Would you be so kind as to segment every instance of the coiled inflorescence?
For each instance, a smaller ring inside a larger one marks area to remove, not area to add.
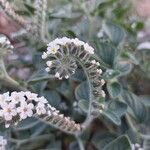
[[[4,35],[0,34],[0,56],[2,56],[9,52],[10,50],[10,53],[13,48],[14,48],[13,45],[12,46],[8,38]]]
[[[28,117],[36,117],[47,123],[53,126],[62,130],[63,131],[68,133],[77,132],[81,130],[81,128],[79,124],[77,124],[68,117],[64,117],[64,115],[59,113],[60,112],[53,107],[52,107],[44,97],[38,97],[38,95],[29,91],[25,92],[12,92],[10,95],[9,92],[2,94],[0,94],[0,120],[4,121],[5,122],[5,126],[8,127],[11,125],[15,125],[16,124],[20,121],[25,119]]]
[[[5,147],[7,143],[7,140],[3,138],[5,137],[1,136],[0,137],[0,150],[5,150]]]
[[[65,37],[61,38],[58,38],[48,44],[48,46],[47,51],[43,53],[42,58],[47,60],[46,65],[47,63],[47,66],[46,71],[53,75],[57,78],[59,79],[68,78],[73,74],[74,74],[78,66],[77,63],[78,62],[83,65],[85,70],[87,73],[92,86],[93,94],[96,97],[101,97],[99,96],[105,97],[105,94],[103,90],[101,90],[101,86],[104,84],[104,80],[102,79],[101,78],[102,71],[100,68],[100,63],[96,61],[93,59],[94,49],[86,43],[76,38],[74,39],[72,39]]]

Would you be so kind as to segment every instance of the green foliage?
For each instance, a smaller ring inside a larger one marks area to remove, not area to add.
[[[129,107],[128,111],[132,116],[133,117],[139,122],[141,122],[145,121],[146,117],[146,109],[144,105],[140,99],[139,97],[132,93],[127,91],[123,91],[122,94],[122,99],[126,102]]]
[[[114,24],[110,22],[106,22],[103,24],[103,28],[106,33],[110,39],[115,45],[119,45],[124,39],[125,35],[124,31],[121,27]]]
[[[0,131],[1,135],[7,135],[8,139],[8,150],[29,150],[42,149],[59,150],[63,149],[76,150],[83,150],[82,147],[86,149],[111,150],[131,150],[131,144],[139,143],[146,150],[150,150],[149,135],[143,135],[148,134],[150,121],[149,116],[150,103],[149,88],[145,86],[145,82],[149,81],[149,51],[135,51],[137,44],[137,32],[144,28],[144,23],[138,19],[131,20],[133,16],[130,13],[131,2],[120,0],[94,0],[90,1],[78,0],[54,0],[56,1],[48,0],[48,9],[46,12],[46,33],[44,41],[41,37],[36,37],[34,32],[30,32],[28,36],[24,35],[21,38],[18,36],[16,41],[23,41],[24,47],[15,48],[14,53],[20,59],[14,60],[6,56],[5,65],[3,59],[0,59],[0,88],[1,92],[7,91],[22,90],[29,90],[35,92],[41,96],[45,96],[50,104],[60,110],[60,112],[78,122],[85,128],[84,132],[75,138],[51,127],[35,118],[30,118],[19,123],[16,127],[12,127],[9,131],[3,128],[3,122],[0,126]],[[78,64],[76,72],[69,79],[59,80],[48,74],[45,70],[45,63],[40,56],[46,49],[46,44],[54,39],[62,36],[66,36],[72,38],[78,38],[88,43],[94,47],[95,52],[93,57],[98,61],[103,72],[101,78],[105,80],[106,84],[102,88],[106,93],[106,98],[99,97],[93,103],[90,84],[93,80],[87,80],[84,68],[80,65],[85,63]],[[26,16],[30,23],[34,18],[35,10],[34,1],[30,0],[26,0],[22,2],[18,1],[18,7],[20,4],[24,6],[16,8],[16,12],[21,15]],[[91,106],[93,112],[101,111],[104,104],[104,110],[100,115],[96,113],[89,114],[89,106]],[[26,73],[22,72],[24,68],[29,70],[29,75],[24,79],[20,78]],[[93,118],[90,121],[85,119],[87,116]],[[89,126],[84,125],[84,121],[89,123]],[[103,35],[98,37],[99,30]],[[143,77],[141,81],[138,76]],[[18,83],[11,79],[14,78]],[[43,25],[37,24],[41,27]],[[0,51],[5,49],[0,49]]]
[[[109,93],[112,98],[116,98],[117,97],[121,94],[122,90],[121,84],[118,82],[111,82],[107,84],[107,89]]]
[[[120,102],[116,100],[111,100],[108,104],[106,111],[104,111],[104,116],[105,116],[109,119],[115,124],[117,125],[121,125],[121,117],[126,113],[127,109],[127,105],[124,103]]]
[[[105,147],[104,148],[103,150],[126,150],[124,149],[129,150],[131,150],[131,145],[127,136],[121,136],[119,137],[113,141]]]

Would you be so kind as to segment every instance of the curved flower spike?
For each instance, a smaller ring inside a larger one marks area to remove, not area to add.
[[[78,132],[82,129],[81,128],[79,124],[77,124],[68,117],[66,117],[53,107],[52,107],[44,97],[38,97],[38,95],[29,91],[25,92],[12,92],[10,95],[9,92],[2,94],[0,94],[0,119],[5,122],[5,126],[8,127],[11,125],[15,125],[20,121],[25,119],[29,117],[36,117],[40,119],[42,121],[55,127],[58,128],[63,131],[72,134],[70,133]]]
[[[5,146],[7,145],[7,140],[3,138],[5,137],[1,136],[0,137],[0,150],[5,150]]]
[[[10,4],[7,0],[0,0],[0,5],[7,15],[9,16],[15,21],[22,26],[26,26],[26,22],[24,18],[15,13],[15,12]]]
[[[55,76],[56,78],[61,79],[65,78],[67,79],[73,74],[74,74],[77,68],[78,67],[77,62],[82,66],[88,77],[91,83],[92,92],[95,97],[101,97],[99,96],[105,97],[105,94],[103,90],[101,90],[102,85],[105,83],[103,79],[101,79],[102,70],[100,68],[100,63],[95,60],[94,59],[92,54],[94,54],[94,48],[92,47],[88,44],[76,38],[74,39],[72,39],[65,37],[61,38],[58,38],[48,44],[47,51],[43,53],[42,58],[42,59],[46,59],[46,64],[47,66],[46,71]]]
[[[35,11],[34,22],[33,26],[34,25],[36,37],[39,37],[43,40],[45,40],[46,36],[45,38],[46,34],[46,28],[45,30],[46,23],[45,25],[46,21],[46,16],[47,4],[47,0],[35,0]]]

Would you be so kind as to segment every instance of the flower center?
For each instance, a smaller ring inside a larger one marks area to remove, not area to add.
[[[27,108],[24,108],[23,111],[26,112],[27,112]]]

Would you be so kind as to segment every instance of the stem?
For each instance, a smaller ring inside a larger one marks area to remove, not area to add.
[[[127,113],[125,116],[127,120],[128,124],[132,130],[132,131],[136,133],[143,139],[150,139],[150,135],[146,135],[141,133],[137,130],[133,124],[131,119],[129,115]]]
[[[41,27],[41,36],[42,40],[46,43],[48,42],[45,36],[46,34],[46,28],[45,30],[46,24],[46,18],[47,4],[47,0],[43,0],[43,4],[42,8],[43,6],[42,11],[42,16],[41,20],[42,18]],[[48,31],[47,30],[47,32],[48,32]]]
[[[137,130],[134,126],[130,117],[127,113],[125,116],[129,126],[133,132],[137,132]]]
[[[10,77],[7,72],[5,66],[4,61],[2,57],[0,57],[0,67],[2,71],[3,74],[1,78],[4,82],[6,82],[9,87],[15,88],[19,90],[25,90],[25,88],[24,88],[15,80]]]
[[[85,120],[82,124],[83,128],[86,129],[92,121],[94,118],[95,117],[91,117],[91,113],[92,101],[92,89],[89,77],[87,72],[84,66],[81,61],[76,58],[73,59],[77,59],[76,60],[81,66],[86,76],[87,80],[89,84],[89,107],[87,116]]]
[[[84,145],[80,137],[79,136],[75,136],[78,143],[79,147],[80,150],[85,150]]]

